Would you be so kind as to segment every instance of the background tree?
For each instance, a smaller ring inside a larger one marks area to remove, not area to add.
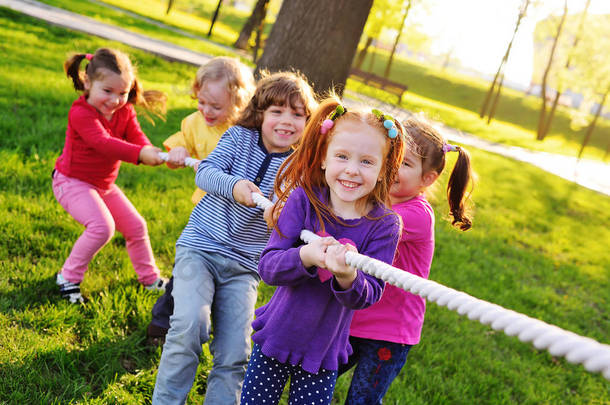
[[[167,16],[170,12],[173,6],[174,2],[174,0],[168,0],[168,5],[166,10],[166,14]]]
[[[372,5],[372,0],[337,0],[333,1],[321,0],[300,1],[296,0],[284,0],[265,46],[263,54],[257,64],[255,75],[263,69],[272,71],[298,69],[307,76],[317,93],[322,93],[334,88],[342,94],[349,71],[359,40]]]
[[[555,89],[555,96],[545,123],[541,130],[543,139],[549,133],[559,100],[564,90],[564,86],[566,81],[561,78],[566,75],[570,75],[571,56],[568,50],[568,53],[563,71],[559,73]],[[571,46],[571,50],[574,50],[577,46],[581,37],[589,6],[590,6],[591,0],[587,0],[583,11],[579,19],[578,26],[573,36],[573,40]]]
[[[563,14],[558,21],[556,33],[554,37],[550,52],[541,82],[541,104],[536,139],[542,141],[545,137],[544,129],[546,122],[547,94],[547,82],[551,68],[553,64],[554,57],[568,12],[568,4],[567,0],[564,0]]]
[[[589,16],[578,46],[572,55],[572,70],[575,76],[570,85],[584,96],[585,101],[581,104],[580,117],[590,119],[578,154],[579,159],[582,155],[584,149],[592,138],[598,119],[602,113],[610,90],[610,58],[608,54],[610,47],[610,15],[605,15]],[[594,109],[594,116],[590,118],[590,110],[594,104],[598,104]]]
[[[207,36],[210,37],[212,33],[212,31],[220,11],[222,4],[223,0],[219,0],[217,4],[217,6],[213,15],[210,26]]]
[[[526,16],[528,8],[530,5],[531,0],[524,0],[520,8],[518,16],[512,36],[496,73],[483,102],[480,112],[480,117],[483,118],[488,114],[488,124],[490,123],[495,112],[495,108],[499,99],[502,87],[503,79],[503,70],[506,63],[508,61],[513,43],[523,18]],[[490,103],[493,97],[493,101],[492,105],[494,106],[492,109]]]
[[[234,44],[234,47],[238,49],[247,50],[250,38],[253,30],[260,28],[262,29],[267,13],[268,5],[270,0],[257,0],[250,16],[242,28],[237,40]]]
[[[364,45],[358,54],[354,66],[360,70],[365,59],[371,45],[373,45],[373,41],[378,40],[384,27],[387,27],[393,23],[399,13],[402,6],[401,2],[389,0],[375,0],[369,14],[364,30],[365,38]]]
[[[412,5],[412,0],[407,0],[403,10],[402,17],[400,23],[393,45],[384,73],[384,77],[388,78],[396,49],[400,40],[405,23]]]

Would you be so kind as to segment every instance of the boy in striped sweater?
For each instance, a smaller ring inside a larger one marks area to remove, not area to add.
[[[213,339],[210,344],[213,366],[207,380],[205,404],[237,404],[250,351],[250,337],[258,284],[260,280],[257,270],[258,260],[269,236],[268,230],[261,211],[255,207],[251,195],[254,191],[268,197],[272,194],[275,177],[281,164],[301,137],[305,124],[316,104],[312,90],[304,77],[294,73],[281,72],[270,75],[265,74],[259,81],[254,95],[234,127],[229,128],[210,155],[199,164],[195,180],[196,184],[207,193],[195,207],[186,226],[176,244],[176,254],[174,270],[174,310],[159,366],[153,397],[153,404],[184,403],[194,380],[203,343],[209,340],[213,322]]]

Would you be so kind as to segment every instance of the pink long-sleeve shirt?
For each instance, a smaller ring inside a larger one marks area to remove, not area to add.
[[[425,299],[387,283],[384,292],[380,301],[366,309],[355,311],[350,328],[350,336],[412,345],[419,343],[423,324],[426,305]],[[401,216],[403,223],[403,230],[393,262],[393,266],[424,278],[428,278],[434,251],[434,214],[432,208],[424,196],[417,196],[410,200],[394,205],[392,209]]]
[[[101,189],[108,189],[115,181],[119,171],[121,161],[137,164],[140,152],[143,146],[151,144],[139,125],[133,105],[129,103],[114,113],[110,122],[81,96],[73,103],[68,115],[68,124],[63,152],[58,158],[55,165],[56,170],[67,176],[87,182]]]

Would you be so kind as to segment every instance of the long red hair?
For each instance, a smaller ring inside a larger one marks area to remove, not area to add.
[[[281,210],[290,193],[297,187],[302,187],[309,199],[314,209],[322,230],[324,230],[324,220],[340,220],[319,197],[317,191],[328,187],[322,167],[322,163],[326,155],[328,145],[333,135],[337,120],[354,120],[378,130],[383,133],[386,140],[386,154],[380,174],[379,180],[371,193],[366,196],[366,202],[372,205],[381,204],[390,207],[389,190],[402,163],[405,147],[405,135],[401,124],[395,120],[395,125],[399,133],[394,139],[387,137],[388,130],[384,128],[382,120],[371,112],[355,111],[348,110],[341,116],[335,119],[335,125],[326,134],[322,134],[320,130],[322,122],[327,119],[340,103],[339,98],[333,95],[321,102],[318,108],[310,118],[304,130],[300,145],[283,163],[278,172],[275,182],[275,193],[278,197],[278,201],[273,210]],[[279,232],[277,228],[277,220],[278,216],[274,211],[274,228]]]

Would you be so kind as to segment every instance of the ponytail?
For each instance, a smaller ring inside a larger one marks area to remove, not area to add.
[[[73,55],[64,62],[64,70],[66,74],[73,82],[74,87],[76,91],[81,91],[85,90],[84,85],[83,72],[80,71],[80,65],[82,60],[86,58],[86,54],[82,53]]]
[[[473,179],[469,153],[461,147],[457,147],[458,157],[449,179],[447,187],[447,196],[451,214],[453,218],[452,225],[457,226],[463,231],[470,229],[472,225],[471,219],[466,215],[464,203],[466,199],[470,196],[470,192],[466,191],[468,185]]]

